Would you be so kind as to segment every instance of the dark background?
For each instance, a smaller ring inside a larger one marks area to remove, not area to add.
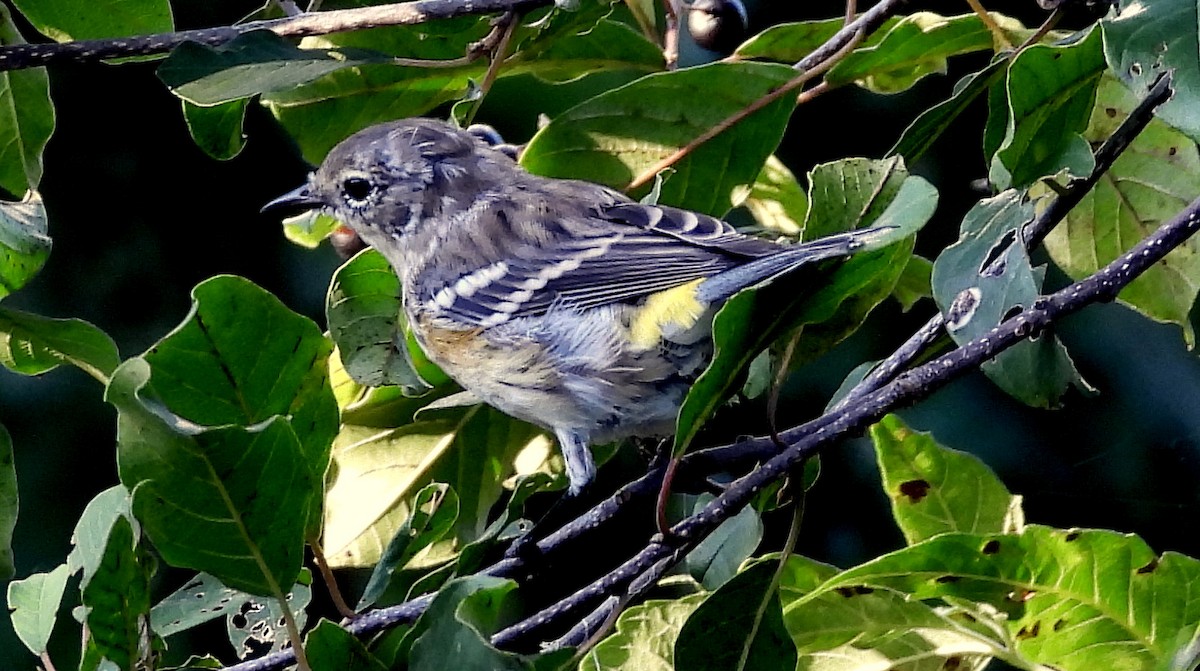
[[[209,159],[189,140],[177,100],[154,77],[154,63],[54,67],[50,73],[58,127],[46,151],[43,189],[55,249],[40,276],[4,304],[50,316],[86,318],[114,337],[124,357],[142,352],[187,316],[190,287],[217,273],[241,274],[278,296],[293,309],[323,323],[324,291],[338,260],[327,245],[313,252],[285,243],[277,221],[257,213],[263,203],[298,184],[308,170],[265,112],[251,105],[246,151],[228,163]],[[1141,534],[1157,551],[1176,550],[1200,556],[1197,534],[1200,416],[1200,365],[1183,344],[1178,328],[1155,324],[1118,305],[1093,306],[1058,329],[1085,377],[1100,391],[1095,396],[1071,395],[1061,411],[1034,411],[1013,402],[978,375],[956,383],[903,415],[914,427],[932,431],[943,444],[981,456],[1024,501],[1029,521],[1060,526],[1102,527]],[[115,417],[95,380],[69,367],[32,379],[0,370],[0,421],[13,435],[22,504],[14,547],[19,577],[54,568],[69,552],[71,529],[89,498],[117,481],[114,459]],[[921,109],[947,96],[955,79],[982,62],[964,58],[948,76],[929,78],[906,94],[884,97],[853,90],[835,91],[797,110],[780,154],[798,176],[820,161],[852,155],[880,157]],[[869,444],[859,439],[824,455],[821,479],[810,497],[798,552],[845,567],[900,546],[903,541],[891,520]],[[866,358],[881,358],[930,314],[933,305],[925,300],[908,316],[889,304],[878,309],[865,330],[790,383],[781,404],[780,425],[796,423],[818,412],[849,369]],[[931,255],[954,238],[961,215],[980,196],[969,184],[985,174],[979,136],[985,112],[980,104],[914,169],[936,183],[942,194],[937,219],[924,231],[921,246]],[[480,114],[514,142],[527,140],[538,112],[555,113],[568,103],[560,91],[527,77],[500,80]],[[176,3],[178,28],[229,24],[257,8],[252,0]],[[840,2],[772,3],[750,4],[753,31],[782,20],[840,15]],[[11,634],[7,620],[0,622],[0,668],[32,668],[33,661]],[[1042,19],[1033,2],[988,5],[1018,15],[1031,26]],[[603,73],[566,90],[604,89],[624,77]],[[733,410],[739,423],[761,423],[761,408],[749,403]],[[961,14],[966,3],[913,3],[910,8]],[[685,60],[703,57],[688,49]],[[159,585],[164,594],[178,584]]]

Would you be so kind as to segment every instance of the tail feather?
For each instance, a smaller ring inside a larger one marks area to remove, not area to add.
[[[782,248],[780,252],[757,259],[707,278],[697,288],[696,296],[699,301],[709,304],[727,299],[742,289],[817,261],[849,256],[861,251],[877,248],[881,242],[892,235],[895,227],[887,226],[852,231]]]

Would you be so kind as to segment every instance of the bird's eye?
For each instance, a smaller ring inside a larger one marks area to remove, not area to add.
[[[351,201],[365,201],[370,196],[374,189],[374,187],[370,181],[363,177],[351,177],[344,180],[343,185],[343,190],[347,199]]]

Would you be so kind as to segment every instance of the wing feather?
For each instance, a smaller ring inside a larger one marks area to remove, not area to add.
[[[553,307],[591,308],[609,304],[632,301],[701,278],[708,277],[751,260],[779,252],[783,248],[772,243],[740,234],[730,225],[718,219],[675,208],[626,203],[617,203],[606,207],[590,208],[586,215],[553,228],[561,233],[543,245],[515,248],[502,274],[481,269],[469,274],[473,281],[454,286],[471,286],[470,292],[458,293],[452,285],[439,293],[438,307],[453,314],[456,318],[484,326],[493,326],[515,317],[541,315]]]

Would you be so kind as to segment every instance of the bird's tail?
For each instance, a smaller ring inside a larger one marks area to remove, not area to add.
[[[727,299],[742,289],[784,273],[790,272],[808,264],[827,259],[850,256],[856,253],[878,248],[894,241],[897,226],[882,226],[843,233],[783,248],[779,252],[757,259],[707,278],[697,288],[696,298],[703,303],[710,304]]]

